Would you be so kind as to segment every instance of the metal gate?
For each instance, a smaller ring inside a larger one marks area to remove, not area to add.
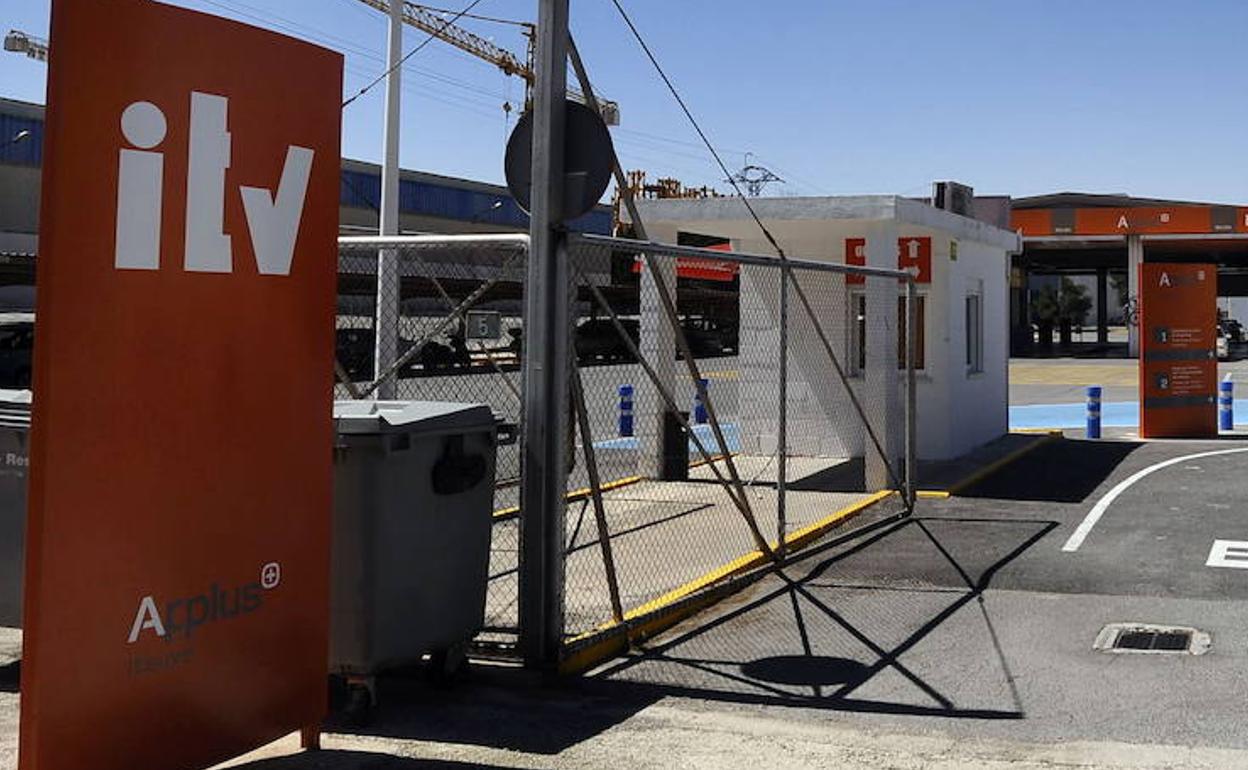
[[[913,279],[905,272],[588,236],[571,236],[568,243],[570,376],[566,403],[570,413],[565,472],[564,547],[554,589],[562,598],[566,658],[606,639],[643,637],[660,617],[711,594],[733,578],[762,569],[849,522],[905,515],[913,504],[915,333],[918,321]],[[505,420],[520,421],[526,235],[500,236],[412,236],[340,239],[338,396],[465,401],[489,404]],[[520,532],[520,462],[525,430],[518,444],[499,450],[485,644],[508,646],[519,632]],[[384,362],[381,379],[372,375],[377,360]]]

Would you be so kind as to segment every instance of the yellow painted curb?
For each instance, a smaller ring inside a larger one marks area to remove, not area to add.
[[[630,623],[635,619],[658,613],[667,608],[715,585],[746,573],[767,563],[768,559],[760,549],[739,557],[651,601],[625,612],[623,624],[612,621],[566,641],[565,645],[573,645],[616,630],[627,632],[611,635],[572,653],[560,663],[560,674],[576,674],[626,650],[631,638],[646,638],[677,623],[716,601],[719,597],[707,597],[706,602],[689,602],[670,614],[656,616],[640,624]],[[891,490],[882,490],[843,508],[816,522],[785,536],[786,552],[797,551],[864,510],[898,493]],[[768,545],[774,549],[779,543],[773,541]]]
[[[930,499],[941,499],[954,496],[969,487],[981,481],[1036,449],[1052,442],[1063,436],[1062,431],[1046,431],[1042,438],[1027,445],[978,469],[969,475],[954,483],[947,490],[922,490],[915,493],[919,498]]]
[[[602,491],[607,492],[634,484],[644,480],[644,476],[630,476],[602,484]],[[575,502],[589,497],[592,491],[589,487],[584,487],[567,493],[565,502]],[[520,506],[513,506],[506,508],[493,511],[493,518],[497,520],[515,517],[520,511]],[[725,455],[716,455],[709,460],[703,459],[689,465],[690,469],[698,468],[710,463],[724,459]]]
[[[602,484],[602,491],[609,491],[634,484],[645,479],[641,476],[630,476]],[[566,496],[566,502],[574,502],[589,497],[591,493],[591,489],[587,487],[568,492]],[[496,519],[510,518],[516,515],[521,511],[519,505],[494,511],[493,516]]]

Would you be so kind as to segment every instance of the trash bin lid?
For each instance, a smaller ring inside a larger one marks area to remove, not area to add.
[[[334,415],[339,433],[358,434],[400,432],[448,432],[493,429],[496,422],[491,408],[484,404],[425,401],[396,401],[340,400],[334,403]]]
[[[0,404],[11,405],[20,405],[28,408],[32,401],[32,391],[28,389],[0,389]]]
[[[31,404],[31,390],[16,390],[0,389],[0,427],[11,428],[28,428],[30,424]]]

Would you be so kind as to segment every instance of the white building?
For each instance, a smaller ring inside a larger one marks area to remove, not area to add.
[[[930,254],[930,265],[920,277],[917,394],[917,458],[935,460],[956,458],[1008,431],[1008,256],[1021,250],[1017,234],[910,199],[888,196],[804,198],[755,198],[750,201],[789,257],[844,264],[848,250],[859,250],[868,266],[896,268],[902,251]],[[825,333],[853,370],[853,386],[868,414],[896,415],[904,396],[904,378],[898,376],[896,351],[870,350],[873,334],[881,348],[896,344],[897,306],[879,292],[896,292],[889,281],[872,280],[864,287],[830,274],[806,274],[821,285],[809,293]],[[808,319],[793,300],[790,306],[790,451],[796,454],[867,457],[868,484],[885,487],[878,468],[873,470],[861,421],[846,418],[853,409]],[[726,238],[735,251],[763,254],[775,253],[738,198],[649,200],[641,202],[640,212],[651,240],[675,244],[683,233]],[[765,328],[776,315],[778,271],[743,266],[741,276],[741,398],[775,398],[774,393],[751,392],[757,382],[774,389],[774,328]],[[767,454],[775,444],[775,425],[752,425],[744,414],[741,426],[743,452]],[[879,434],[893,457],[901,456],[904,439],[898,419],[881,418]],[[753,374],[759,365],[773,368],[767,376]],[[863,356],[862,371],[853,365]]]

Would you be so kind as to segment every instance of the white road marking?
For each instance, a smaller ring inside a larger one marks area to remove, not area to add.
[[[1198,453],[1174,458],[1149,466],[1137,472],[1115,486],[1098,501],[1063,546],[1062,551],[1073,552],[1078,549],[1104,513],[1117,497],[1138,481],[1154,472],[1176,464],[1199,458],[1237,453],[1248,452],[1248,448],[1236,448]]]
[[[1206,563],[1207,567],[1222,567],[1244,569],[1248,569],[1248,541],[1215,540]]]

